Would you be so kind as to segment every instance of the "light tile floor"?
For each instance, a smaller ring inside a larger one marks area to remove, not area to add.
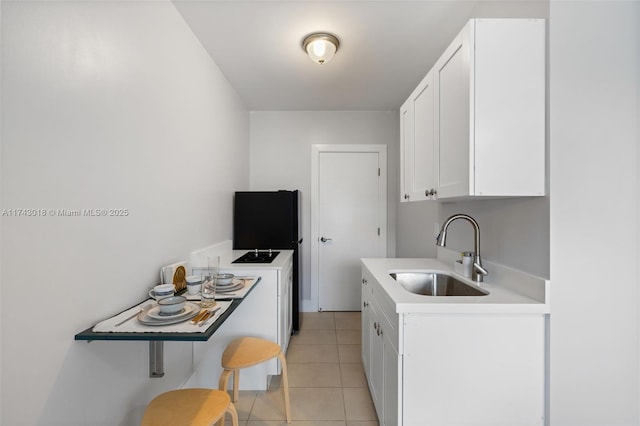
[[[318,313],[302,313],[300,334],[292,336],[287,354],[292,422],[292,426],[379,426],[368,388],[361,361],[361,353],[360,312],[320,312]],[[241,391],[236,407],[238,411],[241,426],[282,426],[286,425],[279,377],[273,379],[269,391]]]

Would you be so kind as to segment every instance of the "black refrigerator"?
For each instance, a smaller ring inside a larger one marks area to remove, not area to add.
[[[292,327],[294,332],[299,331],[300,325],[299,315],[301,271],[301,246],[302,240],[300,214],[301,193],[297,190],[291,191],[281,190],[279,191],[250,191],[236,192],[234,199],[233,248],[237,250],[245,249],[249,250],[260,249],[284,249],[293,250],[292,317]]]

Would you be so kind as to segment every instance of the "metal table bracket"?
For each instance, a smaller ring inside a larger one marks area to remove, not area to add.
[[[149,378],[160,378],[164,376],[163,355],[163,344],[164,342],[160,340],[154,341],[149,341]]]

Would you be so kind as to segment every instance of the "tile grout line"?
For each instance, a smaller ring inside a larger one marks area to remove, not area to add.
[[[344,391],[345,387],[343,377],[343,364],[359,364],[356,362],[341,362],[339,355],[339,345],[361,345],[361,343],[340,343],[337,338],[338,330],[346,330],[361,331],[361,329],[351,328],[337,328],[337,326],[334,313],[332,312],[333,325],[332,328],[321,328],[316,330],[331,330],[336,334],[336,339],[334,343],[325,344],[328,346],[334,346],[338,356],[337,362],[326,362],[322,364],[337,364],[339,377],[339,387],[312,386],[309,382],[309,386],[302,386],[297,388],[315,388],[340,389],[342,395],[344,424],[346,425],[350,422],[347,418],[347,410],[346,399]],[[238,423],[245,426],[249,425],[257,400],[258,395],[256,394],[248,411],[248,418],[245,420]],[[292,362],[287,359],[289,365],[290,364],[318,364],[314,362]],[[368,390],[368,386],[356,387],[361,388]],[[301,328],[300,333],[304,332]],[[288,353],[286,355],[288,359]]]
[[[347,407],[346,400],[344,392],[344,388],[343,387],[341,388],[343,404],[344,416],[345,425],[347,425],[348,420],[347,417]],[[338,355],[339,366],[341,379],[341,384],[342,382],[342,362],[340,362],[340,356],[339,347],[337,347]],[[336,327],[336,339],[337,337],[337,331],[338,329]],[[334,316],[334,326],[335,324],[335,314]]]

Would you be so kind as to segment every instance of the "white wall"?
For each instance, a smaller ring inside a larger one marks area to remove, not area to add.
[[[192,344],[166,343],[164,379],[148,379],[148,345],[141,342],[74,342],[74,335],[104,318],[138,302],[157,281],[160,265],[186,259],[191,250],[231,237],[232,191],[248,189],[248,170],[241,166],[248,161],[249,117],[245,107],[170,2],[2,2],[2,209],[45,209],[46,217],[2,217],[1,307],[2,325],[2,425],[137,425],[146,402],[161,391],[179,387],[191,372]],[[130,211],[126,217],[53,217],[49,209],[122,208]]]
[[[549,278],[549,197],[536,197],[534,198],[518,198],[498,200],[479,200],[441,204],[438,223],[441,224],[450,216],[457,213],[468,213],[478,221],[481,231],[481,252],[483,258],[521,270],[545,278]],[[462,250],[473,250],[473,233],[471,225],[463,221],[455,221],[448,230],[447,247]]]
[[[398,139],[397,112],[381,111],[328,111],[282,112],[253,111],[250,115],[250,190],[300,189],[302,193],[303,251],[303,283],[301,292],[304,306],[309,310],[318,310],[317,294],[311,294],[310,243],[310,232],[311,146],[315,144],[387,144],[388,188],[387,200],[388,208],[387,252],[390,257],[395,256],[395,226],[396,222],[395,205],[399,188],[397,178],[399,161],[398,156]]]
[[[550,220],[552,308],[551,321],[551,424],[564,426],[615,425],[635,425],[640,424],[638,379],[639,295],[638,243],[639,201],[640,81],[640,2],[576,2],[552,1],[550,22],[551,146],[551,189]]]
[[[483,258],[502,264],[542,277],[549,277],[549,197],[537,197],[535,198],[519,198],[495,200],[479,200],[451,202],[441,202],[426,201],[398,204],[397,247],[398,257],[436,257],[435,230],[450,216],[457,213],[469,214],[479,222],[481,233],[481,252]],[[471,225],[464,221],[457,221],[450,225],[446,247],[461,251],[473,250],[473,231]]]
[[[397,256],[406,258],[419,257],[436,258],[435,231],[435,226],[438,222],[439,206],[438,202],[427,201],[407,202],[400,203],[398,199],[393,201],[397,204],[396,252]],[[397,178],[400,179],[399,173]]]

